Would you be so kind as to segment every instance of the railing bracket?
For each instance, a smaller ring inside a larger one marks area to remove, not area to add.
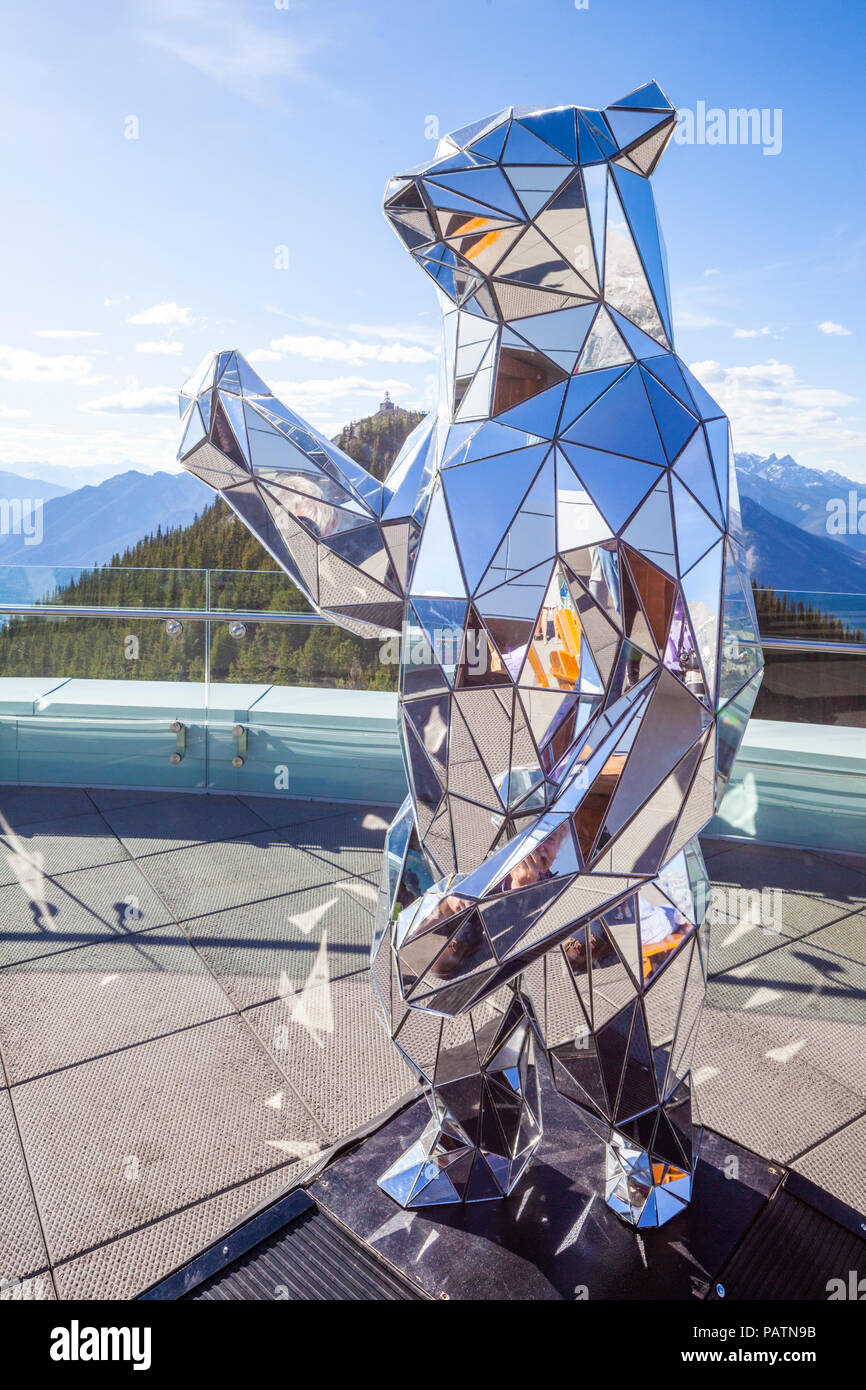
[[[236,755],[232,759],[232,766],[237,769],[243,767],[245,763],[248,751],[248,730],[246,726],[238,724],[233,727],[232,732],[234,738],[236,739],[237,749]]]
[[[170,731],[176,735],[176,743],[175,750],[170,756],[169,760],[171,765],[177,765],[182,762],[186,749],[187,731],[186,727],[181,721],[175,720],[170,724]]]

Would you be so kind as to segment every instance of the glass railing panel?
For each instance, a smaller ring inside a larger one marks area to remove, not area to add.
[[[118,618],[72,614],[0,618],[0,782],[92,786],[145,786],[202,789],[207,785],[206,719],[208,704],[206,623],[202,620],[165,620],[131,614]]]
[[[209,572],[209,611],[245,616],[223,621],[215,616],[210,623],[210,679],[213,684],[263,683],[275,686],[394,691],[397,687],[398,663],[394,642],[359,637],[333,624],[320,621],[287,623],[248,621],[248,615],[259,612],[315,615],[311,605],[283,572],[214,570]]]
[[[264,684],[285,687],[320,687],[343,690],[396,691],[398,678],[396,644],[383,639],[361,638],[331,624],[282,623],[211,619],[210,625],[210,680],[212,685],[229,683]]]
[[[207,643],[204,622],[187,618],[182,621],[128,616],[117,618],[98,616],[33,616],[0,617],[0,680],[22,677],[114,681],[204,682],[206,678]]]
[[[753,713],[753,718],[822,725],[866,726],[866,651],[862,654],[767,649],[764,653],[765,666],[762,684]]]
[[[834,641],[866,644],[866,594],[805,590],[778,590],[770,588],[755,588],[754,595],[760,632],[762,637],[809,641]]]

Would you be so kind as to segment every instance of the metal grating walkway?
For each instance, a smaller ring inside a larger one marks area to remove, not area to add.
[[[423,1300],[425,1295],[313,1204],[293,1222],[185,1296],[189,1301],[335,1301],[380,1301]]]
[[[713,1297],[749,1301],[826,1301],[833,1287],[829,1281],[841,1279],[847,1298],[866,1275],[866,1245],[861,1234],[855,1234],[782,1186],[763,1209],[721,1275]]]

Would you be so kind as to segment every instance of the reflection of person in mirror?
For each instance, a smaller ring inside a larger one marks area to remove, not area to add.
[[[676,945],[688,929],[688,921],[673,905],[665,906],[650,903],[644,895],[640,894],[638,899],[639,908],[641,947],[646,948],[652,945],[658,945],[672,937],[677,937]]]
[[[458,971],[465,961],[475,953],[483,943],[483,933],[477,913],[470,913],[460,928],[450,940],[432,966],[432,975],[446,979]],[[442,900],[425,925],[431,925],[446,919],[470,905],[469,900],[452,895]]]
[[[682,599],[678,594],[675,606],[668,640],[665,648],[664,661],[665,666],[676,674],[681,674],[687,689],[698,698],[704,698],[705,688],[699,661],[693,643],[690,629],[686,620]]]
[[[589,589],[592,596],[603,608],[617,610],[619,605],[618,582],[614,558],[611,552],[601,546],[590,546],[591,568],[589,580]]]
[[[336,508],[326,500],[323,488],[313,479],[303,475],[293,475],[286,478],[286,482],[292,489],[288,505],[294,517],[305,525],[319,539],[333,534],[338,528],[339,516]]]
[[[564,953],[569,966],[577,973],[587,970],[587,937],[589,942],[589,954],[595,966],[599,966],[614,957],[614,949],[600,920],[594,918],[585,930],[567,939],[563,944]]]
[[[688,921],[676,907],[650,903],[643,894],[637,894],[639,943],[644,960],[644,972],[654,973],[665,958],[679,946],[689,930]],[[563,943],[566,959],[575,972],[582,972],[587,970],[587,939],[592,962],[595,967],[616,960],[616,952],[601,920],[593,920],[587,928]],[[606,920],[617,932],[621,929],[635,931],[634,899],[628,899],[628,906],[622,904],[606,914]],[[646,964],[651,957],[651,966]]]
[[[371,536],[370,527],[363,524],[364,518],[357,514],[351,504],[342,507],[329,500],[323,486],[315,480],[304,475],[293,475],[286,481],[293,491],[284,494],[290,498],[289,507],[294,518],[299,521],[320,541],[339,535],[339,543],[334,548],[341,558],[359,567],[381,548],[379,536]]]
[[[566,841],[568,830],[567,818],[563,818],[559,825],[537,845],[535,849],[521,859],[501,882],[500,890],[505,891],[528,886],[554,877],[556,857]]]
[[[563,845],[567,843],[568,831],[567,819],[563,819],[557,827],[539,844],[516,864],[499,885],[499,891],[504,892],[538,883],[556,877],[556,858]],[[482,944],[483,934],[477,914],[472,913],[451,939],[433,966],[432,973],[446,978],[455,972]],[[441,900],[425,923],[425,927],[429,927],[471,906],[471,901],[458,895],[450,895]]]

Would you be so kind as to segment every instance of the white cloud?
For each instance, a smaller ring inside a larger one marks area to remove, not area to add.
[[[728,327],[725,321],[718,316],[712,308],[706,309],[701,306],[698,295],[693,296],[697,302],[691,308],[686,301],[686,293],[681,292],[674,299],[673,313],[674,323],[678,329],[689,329],[700,330],[710,328]]]
[[[237,5],[219,0],[163,0],[150,6],[160,25],[141,34],[145,42],[167,53],[211,80],[258,105],[280,107],[279,89],[293,83],[309,85],[314,82],[310,59],[318,43],[302,39],[283,25],[281,33],[276,27],[283,22],[280,15],[270,25],[256,24]]]
[[[0,378],[19,383],[31,382],[48,384],[68,382],[77,385],[91,385],[105,379],[94,376],[92,359],[86,355],[69,354],[50,357],[24,349],[17,349],[10,346],[0,346]]]
[[[27,409],[21,408],[14,408],[4,404],[0,403],[0,419],[6,419],[27,417],[31,414]]]
[[[190,308],[180,306],[174,301],[155,305],[126,318],[128,323],[136,325],[157,325],[161,326],[186,325],[190,323]]]
[[[743,329],[741,328],[735,329],[733,336],[738,339],[748,339],[758,337],[770,336],[770,328],[765,326],[759,329]]]
[[[348,340],[315,336],[287,336],[270,341],[270,350],[285,355],[297,355],[311,361],[333,361],[353,365],[359,365],[371,361],[390,363],[414,364],[432,360],[436,354],[428,349],[419,345],[394,342],[379,344],[364,343],[358,340]]]
[[[281,353],[268,349],[256,349],[245,355],[248,361],[252,364],[277,361],[281,360]]]
[[[111,307],[115,307],[119,305],[124,301],[120,298],[105,298],[103,302],[104,307],[110,308]]]
[[[157,414],[177,412],[177,390],[170,387],[141,388],[129,386],[119,391],[101,398],[83,403],[78,409],[89,414]]]
[[[328,403],[333,404],[347,396],[358,396],[382,398],[386,390],[394,397],[411,389],[405,381],[390,379],[375,381],[359,376],[299,381],[283,381],[273,383],[271,389],[278,398],[293,407],[300,402],[315,404]]]
[[[32,422],[0,419],[0,457],[4,468],[35,478],[48,477],[52,480],[75,486],[133,468],[174,470],[179,435],[175,422],[133,415],[123,419],[78,414],[58,427],[49,426],[42,417]]]
[[[852,331],[838,323],[828,320],[820,323],[818,326],[819,331],[826,335],[833,336],[850,336]]]
[[[709,268],[705,269],[703,273],[704,277],[711,277],[715,276],[719,274],[718,268]]]
[[[184,351],[184,345],[178,340],[156,340],[143,342],[136,345],[136,351],[140,353],[163,355],[178,356]]]
[[[441,335],[438,323],[426,325],[401,324],[367,325],[353,323],[347,324],[347,330],[353,333],[414,343],[429,347],[435,350],[431,355],[438,353]]]
[[[810,387],[798,381],[794,367],[771,359],[764,363],[748,366],[725,367],[711,360],[691,364],[691,369],[729,416],[737,450],[765,452],[788,450],[798,457],[797,451],[812,446],[825,450],[859,446],[866,442],[866,437],[838,412],[853,402],[852,397],[834,388]]]
[[[375,410],[387,391],[397,405],[407,408],[420,408],[423,393],[403,380],[392,378],[374,380],[358,375],[349,375],[341,377],[301,380],[284,380],[270,383],[272,391],[278,398],[310,421],[313,426],[328,436],[333,436],[349,421],[369,414]]]
[[[52,339],[77,339],[90,338],[101,335],[100,333],[86,330],[62,329],[50,329],[48,330],[35,330],[34,335],[41,338]]]
[[[331,334],[340,336],[349,333],[362,337],[373,337],[419,344],[437,349],[440,341],[439,319],[426,323],[407,323],[365,324],[353,322],[338,324],[308,315],[300,314],[296,316],[297,321],[311,327],[325,329]],[[271,306],[264,306],[272,312],[279,313],[284,317],[293,317]]]

